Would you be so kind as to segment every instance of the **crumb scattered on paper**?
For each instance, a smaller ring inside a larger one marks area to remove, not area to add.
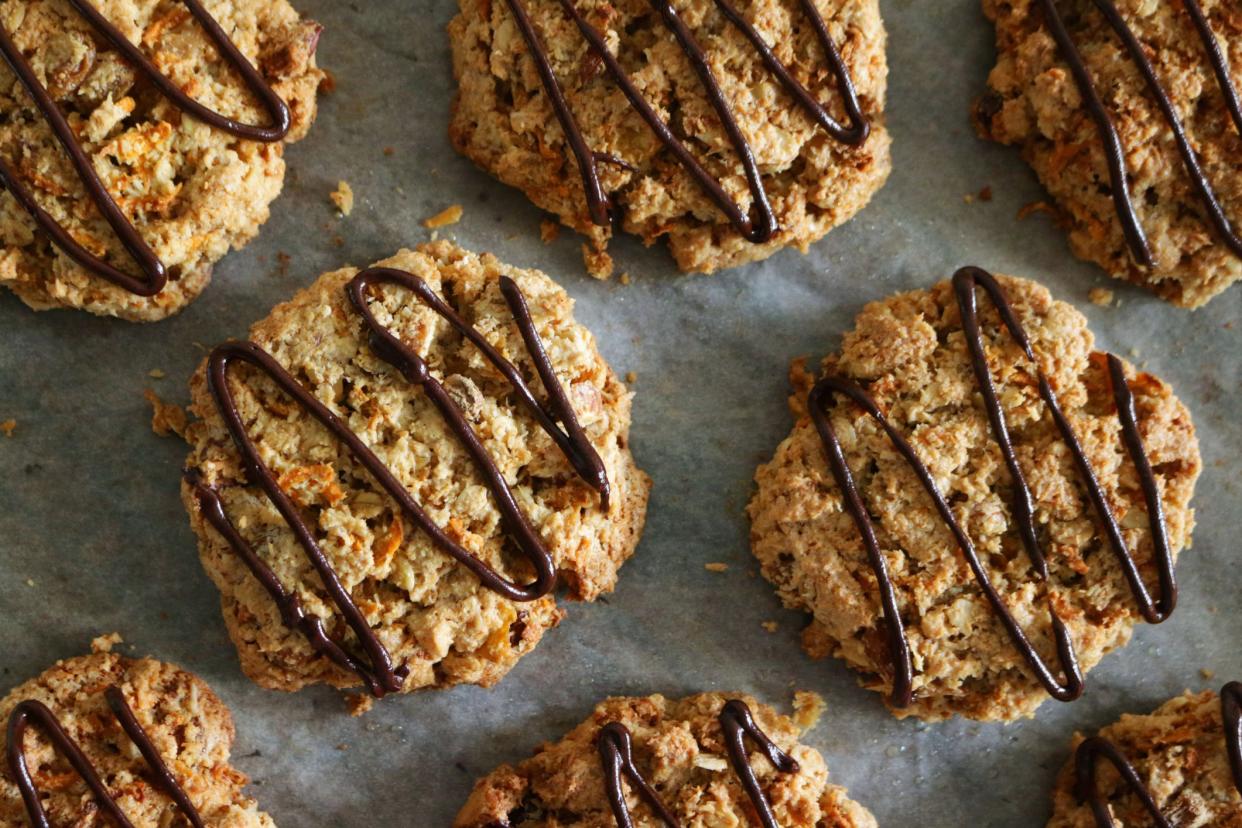
[[[1024,205],[1018,212],[1017,217],[1019,220],[1023,220],[1036,213],[1044,213],[1055,219],[1058,215],[1056,208],[1048,202],[1041,200]]]
[[[176,405],[164,402],[152,388],[144,390],[144,397],[152,407],[153,413],[151,426],[155,434],[162,437],[172,434],[183,436],[188,422],[188,417],[184,409]]]
[[[973,204],[975,200],[975,194],[967,194],[962,197],[965,204]]]
[[[993,198],[993,191],[991,186],[987,185],[982,188],[977,195],[978,200],[984,202],[990,202]]]
[[[761,622],[761,626],[767,633],[776,633],[780,627],[778,622],[769,620],[767,621]]]
[[[627,286],[631,283],[631,279],[630,275],[628,271],[620,274],[619,281],[622,286]]]
[[[342,180],[338,182],[337,189],[331,193],[329,197],[340,213],[345,216],[350,216],[354,205],[354,194],[350,185],[346,181]]]
[[[461,220],[464,211],[460,204],[453,204],[443,210],[435,215],[422,221],[423,226],[429,229],[438,229],[455,224]]]
[[[636,382],[637,378],[637,374],[633,371],[629,371],[625,376],[626,383],[632,384]]]
[[[804,732],[813,729],[818,723],[827,706],[823,698],[817,693],[809,691],[795,691],[793,705],[794,711],[793,722]]]
[[[162,379],[166,377],[166,375],[164,371],[160,369],[153,369],[148,372],[148,376],[154,379]]]
[[[546,244],[550,244],[558,238],[560,233],[560,226],[558,222],[550,219],[543,219],[540,224],[540,238]]]
[[[27,578],[25,582],[28,587],[32,588],[36,586],[36,582],[31,578]]]
[[[1088,294],[1089,301],[1098,306],[1107,306],[1112,304],[1114,297],[1114,292],[1108,288],[1097,287],[1090,290]]]
[[[113,632],[108,634],[99,636],[93,639],[90,644],[91,652],[96,654],[107,653],[111,652],[114,646],[121,644],[123,640],[122,636],[117,632]]]
[[[318,91],[323,94],[331,94],[336,91],[337,83],[336,77],[330,70],[324,69],[323,77],[318,87]]]
[[[1201,675],[1205,680],[1209,680],[1213,679],[1215,675],[1214,671],[1210,669],[1205,668],[1200,670]]]
[[[359,717],[367,713],[373,708],[375,700],[372,695],[365,693],[348,693],[343,696],[350,715],[351,717]]]
[[[705,564],[705,570],[712,572],[721,573],[728,570],[728,565],[720,562],[715,562],[711,563]]]
[[[17,427],[17,421],[14,419],[8,419],[0,423],[0,429],[6,438],[11,438]]]
[[[597,279],[607,279],[613,274],[614,264],[610,255],[602,249],[595,249],[590,243],[584,243],[582,249],[584,264],[589,275]]]
[[[395,148],[391,146],[386,146],[383,150],[383,154],[390,157],[396,154]]]

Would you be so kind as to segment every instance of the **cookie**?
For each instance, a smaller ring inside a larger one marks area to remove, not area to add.
[[[135,828],[154,828],[174,824],[227,828],[272,827],[275,823],[242,791],[248,779],[228,763],[235,731],[229,711],[201,679],[174,666],[149,659],[133,660],[107,652],[61,661],[41,675],[13,689],[0,703],[0,715],[7,724],[6,761],[0,771],[0,824],[7,826],[48,825],[63,826],[131,825]]]
[[[317,682],[345,688],[361,684],[375,695],[463,683],[494,684],[563,617],[554,597],[558,583],[571,598],[590,601],[613,589],[619,567],[633,552],[643,525],[650,480],[635,465],[628,446],[631,396],[604,361],[590,333],[572,319],[572,300],[542,273],[512,268],[441,241],[399,254],[360,274],[355,268],[328,273],[252,328],[249,343],[227,343],[214,350],[192,381],[189,471],[183,490],[204,565],[221,592],[223,614],[246,674],[265,687],[292,690]]]
[[[825,359],[819,381],[795,363],[795,428],[756,475],[758,489],[749,506],[752,549],[785,604],[812,615],[802,641],[809,655],[842,658],[900,717],[1006,719],[1028,716],[1050,696],[1069,702],[1084,692],[1085,674],[1107,653],[1127,642],[1136,621],[1165,621],[1176,604],[1175,557],[1190,541],[1194,518],[1190,503],[1201,462],[1192,417],[1165,382],[1094,348],[1084,317],[1034,282],[963,268],[949,281],[867,305],[844,338],[841,353]]]
[[[449,26],[458,87],[449,134],[458,151],[588,238],[587,259],[591,274],[605,278],[612,269],[605,248],[615,226],[652,244],[663,236],[682,271],[707,272],[762,259],[785,247],[805,248],[860,210],[883,184],[890,170],[890,141],[882,119],[886,84],[885,33],[876,0],[689,0],[685,3],[530,0],[460,0],[460,13]]]
[[[281,189],[285,171],[283,144],[303,138],[315,116],[317,89],[324,76],[314,62],[321,27],[304,19],[284,0],[10,0],[0,12],[0,138],[0,283],[35,310],[65,307],[136,321],[157,321],[181,310],[208,285],[214,263],[255,236]]]
[[[1242,825],[1242,732],[1239,721],[1242,685],[1233,681],[1220,692],[1187,693],[1169,701],[1149,715],[1127,715],[1092,737],[1075,736],[1073,757],[1060,774],[1053,795],[1054,814],[1047,828],[1126,828],[1130,826],[1184,826],[1188,828],[1237,828]]]
[[[590,717],[558,742],[541,745],[534,756],[514,766],[501,766],[479,781],[454,823],[455,828],[534,828],[554,825],[563,828],[625,828],[661,825],[761,825],[770,828],[874,828],[876,821],[866,809],[847,797],[845,789],[829,783],[824,759],[815,749],[799,743],[800,729],[788,718],[749,697],[706,693],[675,701],[659,696],[608,699],[597,706]]]
[[[1003,0],[983,0],[984,11],[996,24],[998,57],[988,81],[989,90],[976,104],[974,114],[979,132],[986,138],[1019,147],[1056,203],[1074,253],[1120,278],[1146,287],[1181,307],[1199,307],[1242,276],[1242,241],[1235,224],[1242,221],[1242,178],[1237,161],[1242,154],[1242,18],[1230,0],[1189,0],[1153,4],[1138,0]]]

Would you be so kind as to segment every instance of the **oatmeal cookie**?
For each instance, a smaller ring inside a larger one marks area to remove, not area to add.
[[[1161,621],[1172,611],[1176,596],[1173,568],[1177,554],[1190,542],[1193,519],[1190,501],[1201,463],[1192,417],[1165,382],[1094,349],[1084,316],[1034,282],[964,268],[950,281],[866,305],[837,355],[825,358],[820,382],[795,362],[794,429],[756,475],[758,489],[749,506],[752,549],[786,605],[812,615],[802,644],[813,657],[834,655],[862,674],[863,686],[884,693],[895,714],[935,720],[960,715],[981,720],[1029,716],[1052,693],[1066,702],[1082,692],[1084,675],[1108,652],[1126,643],[1137,620]],[[988,286],[1011,307],[1014,325],[1029,343],[1034,362],[988,298]],[[859,500],[845,497],[829,437],[835,439]],[[1006,455],[990,420],[998,407],[1012,451]],[[978,344],[964,325],[962,308],[977,308]],[[983,395],[978,369],[990,376],[995,404]],[[1059,426],[1044,391],[1054,395],[1065,421]],[[874,531],[874,547],[863,538],[864,525]],[[1090,485],[1081,467],[1088,464],[1096,485]],[[883,416],[891,433],[862,404]],[[1080,670],[1068,670],[1074,653]]]
[[[1142,285],[1179,306],[1199,307],[1242,276],[1242,243],[1235,226],[1242,221],[1242,113],[1237,96],[1242,87],[1242,17],[1231,0],[1185,0],[1155,3],[1133,0],[983,0],[984,11],[996,24],[998,57],[988,81],[989,90],[976,104],[973,118],[985,138],[1018,146],[1056,202],[1075,255],[1098,264],[1113,276]],[[1133,36],[1140,61],[1119,32]],[[1162,111],[1160,96],[1165,96],[1175,118]],[[1105,15],[1115,11],[1117,27]],[[1179,128],[1187,140],[1179,147]],[[1077,60],[1086,74],[1075,73]]]
[[[229,711],[201,679],[176,667],[149,659],[134,660],[104,652],[59,662],[40,676],[13,689],[0,704],[0,722],[25,721],[21,755],[51,825],[99,828],[116,824],[106,811],[112,803],[137,828],[152,828],[184,822],[184,813],[175,800],[180,794],[209,828],[271,828],[275,823],[242,791],[248,779],[228,763],[235,730]],[[0,825],[19,827],[37,823],[25,805],[11,759],[0,768]],[[55,744],[42,714],[48,713],[85,757],[108,796],[97,796],[70,763],[65,746]],[[139,747],[144,740],[164,767],[159,770]],[[118,712],[118,698],[121,712],[128,711],[138,726],[134,733]]]
[[[317,89],[323,77],[313,58],[321,27],[300,17],[285,0],[202,0],[204,7],[289,110],[289,129],[281,141],[246,140],[183,112],[65,0],[10,0],[0,5],[0,24],[65,117],[73,136],[123,216],[165,268],[168,283],[153,296],[140,295],[83,267],[50,239],[9,190],[0,195],[0,282],[35,310],[66,307],[137,321],[156,321],[181,310],[207,286],[215,262],[256,235],[284,179],[283,142],[303,138],[315,116]],[[86,252],[140,281],[139,267],[92,198],[49,123],[11,69],[0,62],[0,155],[33,198]],[[92,0],[93,7],[185,94],[210,110],[246,124],[268,125],[272,118],[183,3],[160,0]]]
[[[209,366],[233,344],[216,350],[192,380],[189,474],[183,490],[205,567],[221,591],[223,614],[247,675],[265,687],[292,690],[318,682],[344,688],[364,683],[375,695],[462,683],[494,684],[562,618],[551,585],[557,579],[572,598],[590,601],[613,589],[619,567],[632,554],[642,529],[650,481],[636,466],[628,448],[631,396],[604,361],[590,333],[573,319],[571,298],[543,273],[515,269],[440,241],[378,263],[417,278],[509,365],[555,425],[549,430],[483,350],[408,288],[379,283],[361,291],[370,315],[405,347],[420,354],[431,379],[424,383],[410,381],[418,371],[391,364],[391,348],[378,345],[348,293],[361,277],[355,268],[328,273],[253,327],[249,339],[279,365],[295,390],[316,400],[336,425],[336,434],[252,364],[234,367],[223,382],[267,477],[242,456],[223,416]],[[554,389],[545,384],[508,297],[518,289],[555,378]],[[319,570],[272,498],[273,489],[305,528],[323,559]],[[579,456],[593,456],[606,476],[606,495],[579,471]],[[574,430],[565,420],[575,420],[585,448],[565,451],[553,434]],[[268,569],[281,599],[239,552],[238,539]],[[554,392],[563,394],[572,416],[553,411]],[[469,449],[462,432],[478,441],[482,461]],[[232,542],[220,514],[240,536]]]
[[[788,245],[802,250],[859,211],[883,184],[890,170],[889,138],[882,119],[886,81],[885,34],[876,0],[721,0],[686,0],[674,6],[637,0],[585,0],[569,4],[551,0],[460,0],[461,13],[449,24],[458,88],[449,134],[457,150],[589,239],[588,264],[594,275],[608,276],[610,261],[603,251],[615,225],[650,244],[664,236],[682,271],[708,272],[761,259]],[[588,34],[607,46],[607,60],[587,42]],[[706,57],[696,70],[695,53]]]
[[[1053,795],[1054,814],[1047,828],[1146,828],[1153,824],[1153,807],[1169,825],[1184,828],[1233,828],[1242,827],[1242,768],[1238,722],[1238,703],[1242,698],[1242,684],[1227,684],[1219,697],[1215,692],[1186,693],[1165,703],[1150,715],[1126,715],[1093,737],[1075,736],[1073,756],[1059,776]],[[1121,774],[1131,768],[1140,784],[1132,786]]]
[[[876,821],[866,809],[848,798],[844,788],[828,783],[829,774],[821,754],[799,742],[800,730],[789,718],[750,698],[707,693],[673,701],[659,695],[642,698],[610,698],[597,706],[591,717],[558,742],[541,745],[533,757],[513,766],[501,766],[479,781],[455,822],[455,828],[485,828],[498,825],[525,828],[556,825],[565,828],[611,828],[623,824],[617,816],[618,803],[610,792],[619,779],[624,810],[638,828],[677,823],[684,825],[760,825],[759,815],[766,810],[781,828],[874,828]],[[675,819],[660,820],[660,808]]]

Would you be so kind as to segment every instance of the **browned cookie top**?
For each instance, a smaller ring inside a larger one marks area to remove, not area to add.
[[[1134,37],[1181,124],[1203,178],[1233,232],[1222,232],[1181,153],[1173,123],[1164,113],[1138,61],[1097,4],[1089,0],[983,0],[984,12],[996,22],[998,58],[988,80],[990,90],[977,104],[974,117],[983,136],[1019,147],[1057,203],[1075,254],[1100,265],[1113,276],[1143,285],[1180,306],[1199,307],[1242,276],[1242,238],[1237,238],[1242,219],[1242,109],[1231,110],[1230,95],[1242,92],[1242,18],[1233,0],[1110,0],[1102,6],[1115,10],[1124,30]],[[1073,73],[1070,53],[1058,43],[1047,6],[1058,10],[1067,36],[1092,79],[1095,93],[1120,146],[1121,180],[1108,166],[1110,135],[1093,115],[1092,100]],[[1149,264],[1144,264],[1143,246],[1127,236],[1127,224],[1145,234]],[[1222,70],[1215,66],[1205,42],[1220,49]],[[1206,41],[1194,13],[1197,9],[1212,38]],[[1126,196],[1132,207],[1119,209],[1117,196]]]
[[[612,698],[600,703],[590,717],[559,741],[539,746],[534,756],[514,766],[501,766],[479,781],[453,824],[458,828],[489,828],[500,825],[516,828],[618,828],[619,823],[605,768],[612,763],[614,741],[605,743],[602,756],[600,739],[614,739],[619,732],[641,783],[623,771],[622,798],[635,828],[665,826],[656,809],[662,806],[680,825],[760,825],[757,809],[766,808],[781,828],[875,828],[876,822],[866,808],[849,799],[844,788],[831,784],[822,756],[815,749],[799,743],[800,729],[788,718],[749,697],[705,693],[676,701],[659,695],[640,698]],[[722,723],[722,714],[740,703],[749,711],[758,738],[747,737],[741,771],[728,746],[728,724]],[[784,756],[786,769],[776,768],[760,745],[766,736]],[[758,796],[746,788],[747,777],[757,784]],[[650,788],[650,797],[642,794],[642,782]]]
[[[0,282],[34,309],[69,307],[139,321],[156,321],[180,310],[206,288],[214,262],[254,237],[284,183],[283,144],[245,140],[184,113],[140,73],[67,2],[60,0],[9,0],[0,7],[0,22],[61,111],[112,199],[167,270],[169,282],[157,295],[145,298],[87,271],[51,242],[9,191],[0,195]],[[141,273],[91,198],[43,114],[7,66],[0,63],[0,154],[43,209],[89,252],[129,275]],[[247,124],[268,124],[269,115],[183,4],[151,0],[92,0],[92,5],[185,94],[215,112]],[[320,28],[301,18],[286,0],[203,0],[204,7],[290,110],[289,142],[303,137],[315,117],[317,89],[323,77],[313,58]]]
[[[631,90],[664,123],[713,184],[706,187],[653,131],[559,0],[463,0],[450,29],[459,88],[449,133],[460,152],[503,181],[523,190],[533,202],[584,234],[600,252],[612,232],[587,198],[579,157],[593,158],[600,186],[622,228],[651,243],[665,236],[681,270],[707,272],[763,258],[787,245],[804,249],[864,206],[890,172],[889,139],[882,120],[886,78],[884,29],[874,0],[691,0],[675,4],[675,14],[695,46],[683,47],[657,5],[640,0],[586,2],[572,5],[631,82]],[[803,90],[848,132],[847,99],[813,21],[819,18],[852,84],[868,134],[858,147],[829,133],[784,86],[743,28],[727,19],[726,10],[733,10]],[[730,124],[748,146],[778,229],[770,238],[749,238],[710,195],[711,186],[722,186],[726,201],[759,225],[759,208]],[[577,153],[553,105],[559,88],[587,153]],[[702,54],[728,114],[722,117],[691,58]],[[611,266],[606,256],[588,256],[594,275],[607,276]],[[557,85],[551,96],[536,56],[542,51]],[[542,49],[532,49],[514,10],[525,16]]]
[[[160,828],[172,824],[186,824],[180,811],[131,737],[124,730],[106,697],[110,687],[119,692],[156,754],[208,828],[271,828],[274,824],[242,790],[248,779],[228,763],[235,730],[228,710],[202,680],[171,665],[148,659],[135,660],[104,652],[60,662],[39,676],[13,689],[0,703],[0,723],[8,723],[17,705],[34,702],[46,707],[72,742],[78,746],[122,813],[137,828]],[[22,743],[26,765],[51,825],[84,828],[111,828],[115,825],[67,759],[65,751],[54,746],[43,727],[31,723]],[[22,827],[32,824],[8,761],[0,764],[0,825]]]
[[[1020,535],[1018,493],[984,404],[952,282],[867,304],[846,336],[840,353],[824,360],[824,375],[850,382],[867,395],[897,434],[907,442],[972,547],[1000,602],[1057,684],[1075,684],[1063,671],[1049,612],[1055,609],[1083,673],[1128,640],[1140,608],[1068,442],[1040,393],[1039,371],[1046,377],[1093,473],[1156,612],[1173,596],[1160,588],[1153,516],[1134,457],[1126,447],[1109,359],[1095,350],[1084,316],[1034,282],[999,276],[998,281],[1036,357],[1033,365],[982,290],[976,290],[981,345],[1019,469],[1029,489],[1037,554],[1048,562],[1046,583]],[[812,615],[802,639],[809,654],[842,658],[905,717],[1007,719],[1030,715],[1050,694],[993,605],[921,478],[877,420],[839,392],[824,401],[825,421],[836,435],[887,569],[901,635],[908,649],[911,701],[902,707],[898,654],[876,571],[857,522],[828,463],[827,445],[808,413],[807,396],[815,378],[798,365],[793,407],[798,419],[791,434],[757,473],[758,490],[750,505],[752,549],[787,605]],[[1165,382],[1116,361],[1135,400],[1137,430],[1165,519],[1170,564],[1189,541],[1194,516],[1189,504],[1201,463],[1191,416]]]

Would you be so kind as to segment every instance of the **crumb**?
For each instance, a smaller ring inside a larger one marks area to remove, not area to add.
[[[794,711],[793,721],[804,733],[814,728],[818,723],[827,706],[822,696],[817,693],[809,691],[795,691],[793,703]]]
[[[610,255],[603,250],[593,248],[591,244],[585,242],[582,247],[584,263],[589,275],[600,280],[609,278],[613,271],[613,261]]]
[[[975,200],[975,196],[972,194],[967,194],[962,197],[965,204],[973,204]]]
[[[343,237],[339,235],[335,235],[332,240],[334,245],[339,248],[344,247],[345,241]]]
[[[395,148],[391,146],[386,146],[383,150],[383,154],[390,157],[395,155]]]
[[[1024,205],[1018,212],[1017,217],[1019,220],[1023,220],[1036,213],[1044,213],[1055,219],[1060,215],[1053,205],[1046,201],[1041,200]]]
[[[92,653],[97,654],[108,653],[112,651],[113,647],[122,643],[124,638],[117,632],[112,633],[96,637],[91,642],[90,647]]]
[[[1136,347],[1131,347],[1128,352],[1130,357],[1137,360],[1141,357],[1141,351]]]
[[[622,273],[619,278],[620,285],[627,286],[631,283],[631,278],[628,271]]]
[[[366,693],[349,693],[344,695],[344,699],[349,712],[350,716],[355,717],[363,716],[373,708],[376,699],[371,695]]]
[[[338,182],[337,189],[328,196],[340,213],[344,216],[350,216],[354,205],[354,195],[351,186],[343,180]]]
[[[160,369],[153,369],[148,372],[148,376],[154,379],[162,379],[166,377],[166,375],[164,371]]]
[[[779,623],[775,621],[766,621],[761,622],[761,626],[767,633],[776,633],[779,628]]]
[[[9,419],[0,423],[0,429],[6,438],[10,438],[17,427],[17,421],[14,419]]]
[[[340,743],[336,745],[336,751],[345,751],[349,749],[349,745],[345,743]]]
[[[324,69],[322,79],[319,84],[318,91],[323,94],[331,94],[336,91],[337,83],[335,76],[331,71]]]
[[[453,204],[443,210],[435,215],[422,221],[423,226],[429,229],[437,229],[455,224],[461,220],[463,213],[463,207],[459,204]]]
[[[728,565],[724,563],[716,562],[714,563],[709,563],[705,565],[705,569],[710,572],[721,573],[727,571]]]
[[[1115,295],[1111,289],[1097,287],[1090,290],[1088,294],[1089,301],[1098,306],[1108,306],[1112,304]]]
[[[633,371],[629,371],[625,376],[626,383],[632,384],[636,382],[637,378],[637,374]]]
[[[156,435],[163,437],[172,434],[184,437],[188,418],[185,410],[179,406],[162,401],[154,390],[149,388],[144,391],[144,397],[153,408],[152,429]]]
[[[1200,673],[1205,680],[1211,680],[1215,677],[1215,672],[1210,669],[1205,668],[1200,670]]]
[[[560,224],[554,220],[548,219],[543,219],[540,224],[540,236],[542,241],[546,244],[550,244],[558,238],[560,233]]]
[[[990,202],[993,198],[993,191],[991,186],[987,185],[982,188],[977,195],[977,200],[984,202]]]
[[[36,582],[32,579],[28,578],[25,582],[27,586],[32,588],[36,586]]]
[[[283,251],[277,252],[277,259],[279,271],[281,275],[287,274],[289,265],[290,265],[292,259],[291,255]]]

